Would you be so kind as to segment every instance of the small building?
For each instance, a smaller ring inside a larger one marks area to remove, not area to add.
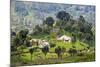
[[[42,40],[39,44],[39,48],[44,48],[46,46],[50,48],[50,46],[49,42],[48,42],[44,40]]]
[[[70,42],[71,42],[71,37],[64,35],[63,36],[57,37],[58,42],[59,41]]]

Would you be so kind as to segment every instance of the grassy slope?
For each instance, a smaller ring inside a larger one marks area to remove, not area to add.
[[[44,39],[48,40],[48,41],[56,44],[56,46],[52,48],[51,47],[49,51],[54,53],[48,53],[47,54],[45,59],[45,55],[40,51],[42,50],[38,50],[38,51],[33,53],[33,57],[32,61],[33,59],[32,63],[30,59],[30,54],[28,53],[23,54],[23,56],[21,56],[21,62],[23,63],[19,63],[19,65],[24,64],[30,64],[28,65],[33,64],[49,64],[56,63],[60,63],[64,62],[62,63],[67,62],[75,62],[84,61],[84,58],[86,59],[87,57],[80,57],[74,56],[76,57],[70,57],[70,55],[66,52],[63,56],[63,58],[67,58],[65,59],[58,59],[58,57],[56,53],[53,52],[55,51],[55,47],[59,46],[64,47],[68,50],[70,47],[71,49],[73,45],[76,46],[77,51],[78,50],[82,49],[87,48],[88,44],[81,42],[78,40],[74,43],[69,42],[71,43],[67,42],[59,42],[52,38],[53,39],[47,38],[50,36],[46,35],[41,35],[43,36],[39,35],[41,36],[33,36],[33,38],[37,38]],[[17,55],[15,59],[15,57],[10,57],[13,59],[12,64],[18,62],[19,62]],[[28,51],[28,49],[24,49],[24,51]],[[58,62],[54,60],[56,60],[61,60]],[[41,61],[42,59],[42,63]]]

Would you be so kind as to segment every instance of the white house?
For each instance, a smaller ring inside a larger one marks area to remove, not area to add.
[[[48,46],[50,49],[50,45],[49,42],[48,42],[44,40],[42,40],[39,44],[39,48],[44,48],[42,47]]]
[[[62,36],[57,38],[58,41],[70,42],[71,42],[71,37],[64,35]]]

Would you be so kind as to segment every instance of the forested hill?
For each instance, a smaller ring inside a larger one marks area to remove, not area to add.
[[[43,20],[47,19],[45,18],[50,16],[52,17],[56,20],[57,20],[56,16],[59,11],[64,11],[70,14],[72,18],[76,20],[78,19],[80,15],[84,16],[85,20],[90,23],[93,23],[94,26],[95,20],[95,6],[88,5],[84,6],[86,5],[79,5],[63,4],[58,4],[50,3],[34,2],[27,2],[23,1],[25,2],[18,1],[14,2],[15,1],[11,1],[11,28],[15,28],[19,29],[24,27],[22,26],[28,27],[26,28],[32,29],[35,25],[40,24],[44,23],[43,22]]]

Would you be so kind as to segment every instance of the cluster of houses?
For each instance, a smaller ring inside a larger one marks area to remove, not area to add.
[[[48,46],[50,49],[50,43],[48,41],[39,39],[31,39],[30,42],[31,45],[35,45],[39,47],[40,48],[44,48],[42,47]],[[57,39],[57,41],[70,42],[71,42],[71,37],[64,35],[60,37],[55,38]]]

